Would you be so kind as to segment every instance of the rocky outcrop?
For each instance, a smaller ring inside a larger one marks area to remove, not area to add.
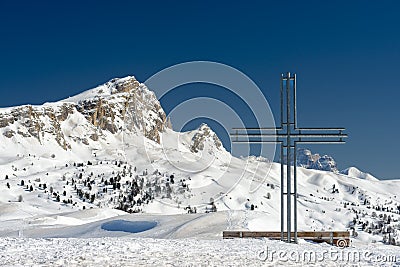
[[[140,84],[133,76],[120,79],[113,79],[103,85],[88,91],[97,93],[82,93],[83,97],[79,98],[78,101],[64,101],[48,104],[41,106],[33,106],[29,105],[6,109],[0,111],[0,129],[7,138],[13,138],[17,136],[24,138],[32,137],[38,140],[42,144],[44,136],[49,133],[63,149],[67,150],[71,148],[71,144],[67,141],[62,127],[62,123],[67,120],[70,115],[75,113],[83,115],[86,119],[88,124],[86,128],[93,131],[83,133],[83,136],[70,136],[69,140],[73,142],[79,142],[85,145],[89,145],[89,139],[96,142],[102,137],[104,130],[114,135],[119,131],[128,129],[133,132],[139,134],[139,133],[156,142],[160,143],[160,134],[164,129],[166,118],[165,114],[154,94],[148,90],[144,84]]]
[[[98,99],[85,100],[79,103],[76,107],[78,111],[84,115],[91,124],[98,128],[102,130],[106,130],[114,134],[118,131],[118,129],[115,123],[115,119],[116,115],[114,110],[116,109],[115,105],[111,104],[106,100],[101,98],[96,98]]]
[[[216,149],[220,149],[222,148],[222,144],[220,140],[216,134],[210,129],[208,125],[204,124],[202,124],[196,131],[196,132],[193,137],[192,140],[190,147],[190,151],[194,153],[196,153],[203,150],[206,142],[209,142],[212,146],[218,148]]]
[[[106,83],[102,89],[102,92],[109,91],[110,95],[106,96],[89,98],[78,102],[76,107],[78,111],[84,115],[90,123],[102,130],[108,131],[114,134],[123,129],[142,134],[149,139],[159,143],[160,141],[160,134],[164,129],[166,116],[159,102],[153,93],[147,89],[146,85],[140,84],[133,76],[121,79],[114,79]],[[97,138],[93,135],[92,141]]]
[[[111,91],[112,94],[120,93],[124,93],[131,92],[136,90],[140,87],[140,83],[134,78],[133,77],[129,77],[126,79],[117,79],[117,78],[110,80],[107,84],[108,86],[113,87],[114,90]]]
[[[329,171],[333,172],[338,173],[338,170],[337,165],[335,161],[331,156],[325,155],[321,156],[318,154],[312,154],[310,150],[302,148],[297,149],[297,166],[304,167],[304,168],[320,170]]]
[[[74,110],[73,105],[61,104],[61,105],[52,107],[48,106],[40,106],[34,107],[30,105],[13,108],[0,113],[0,128],[7,128],[15,124],[18,124],[17,129],[18,127],[17,134],[20,136],[25,138],[30,137],[34,137],[41,143],[45,133],[48,133],[54,135],[55,139],[59,145],[66,149],[71,147],[66,141],[60,127],[60,122],[64,121]],[[16,135],[14,130],[10,129],[6,129],[3,134],[10,139]]]

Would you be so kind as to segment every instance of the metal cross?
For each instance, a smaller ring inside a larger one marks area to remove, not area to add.
[[[272,128],[233,128],[236,132],[229,135],[235,138],[234,143],[272,143],[280,145],[281,181],[281,239],[282,241],[293,242],[297,243],[297,161],[296,156],[297,148],[297,144],[310,144],[321,143],[325,144],[334,143],[346,143],[343,139],[347,137],[347,134],[343,134],[344,128],[297,128],[296,99],[296,74],[291,75],[287,71],[286,76],[281,73],[280,90],[280,127]],[[284,219],[284,214],[285,210],[284,205],[284,197],[286,194],[286,225],[287,234],[285,238]],[[293,182],[292,184],[291,162],[293,152]],[[285,179],[284,166],[286,163],[286,192],[284,191],[285,185]],[[292,197],[294,198],[293,203],[293,225],[292,222]],[[271,140],[264,140],[263,137],[269,137]],[[275,131],[272,134],[264,131]],[[242,139],[246,136],[246,140]]]

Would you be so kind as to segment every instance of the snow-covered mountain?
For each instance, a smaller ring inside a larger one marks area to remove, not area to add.
[[[65,151],[74,151],[78,148],[78,153],[82,148],[91,149],[98,148],[100,143],[109,141],[119,135],[123,130],[136,133],[156,142],[160,142],[160,133],[163,129],[166,118],[165,114],[153,92],[149,91],[145,85],[139,83],[133,76],[120,79],[114,79],[102,85],[65,100],[53,103],[49,103],[39,106],[33,106],[29,105],[11,108],[0,109],[0,122],[1,142],[4,148],[29,148],[44,147],[56,149],[55,143]],[[123,128],[128,125],[128,129]]]
[[[95,88],[61,101],[37,106],[23,106],[0,109],[0,201],[0,236],[16,236],[23,227],[26,237],[55,236],[55,232],[59,227],[68,228],[64,235],[76,236],[83,231],[81,225],[86,225],[85,236],[106,235],[99,221],[129,213],[151,214],[162,227],[146,232],[148,237],[192,236],[196,233],[203,236],[220,238],[222,229],[279,230],[280,208],[280,165],[258,157],[236,158],[224,149],[217,135],[205,123],[193,131],[181,133],[171,130],[164,111],[152,91],[132,77],[112,80]],[[298,186],[299,230],[355,229],[358,234],[356,241],[362,242],[383,241],[390,243],[400,242],[399,222],[400,218],[400,181],[380,181],[351,167],[339,174],[336,163],[331,157],[312,154],[308,149],[298,151],[298,173]],[[200,220],[193,220],[187,213],[206,213],[217,212]],[[180,214],[179,224],[169,224],[168,214],[174,218]]]
[[[358,169],[355,167],[350,167],[343,170],[340,173],[348,176],[357,178],[369,180],[373,181],[377,181],[379,180],[372,175],[368,173],[363,172]]]

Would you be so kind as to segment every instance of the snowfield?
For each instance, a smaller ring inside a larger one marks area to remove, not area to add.
[[[400,266],[400,247],[374,243],[366,244],[355,239],[349,248],[336,248],[325,243],[319,244],[300,240],[298,245],[265,239],[222,239],[222,231],[231,228],[241,228],[246,220],[259,217],[255,214],[245,211],[231,211],[201,214],[161,215],[148,214],[130,215],[119,215],[101,220],[84,223],[90,217],[100,218],[112,213],[112,210],[94,209],[56,216],[59,224],[49,225],[49,218],[39,220],[43,224],[33,225],[26,220],[20,231],[12,231],[14,223],[10,225],[5,238],[0,236],[0,259],[3,266],[172,266],[303,266],[309,264],[313,266]],[[77,225],[78,220],[84,224]],[[77,221],[71,221],[75,217]]]
[[[128,238],[67,238],[49,239],[1,238],[1,247],[0,259],[3,266],[17,266],[21,265],[32,266],[302,266],[306,265],[315,266],[400,266],[400,249],[391,246],[385,247],[375,245],[353,248],[339,249],[326,244],[319,245],[302,242],[298,245],[284,243],[279,241],[256,239],[217,240],[179,239]]]

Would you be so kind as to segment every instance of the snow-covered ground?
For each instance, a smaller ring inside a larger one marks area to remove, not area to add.
[[[340,249],[324,244],[319,245],[306,243],[302,243],[298,245],[284,243],[279,241],[256,239],[214,240],[201,240],[192,238],[184,239],[125,238],[90,238],[86,239],[80,238],[53,239],[45,238],[38,239],[12,238],[0,238],[0,260],[2,266],[17,266],[21,265],[32,266],[164,266],[306,266],[400,266],[400,251],[394,247],[384,247],[376,245],[364,246],[353,248]]]
[[[95,209],[54,216],[46,217],[32,221],[25,221],[21,231],[11,230],[16,223],[10,223],[8,230],[2,232],[6,237],[0,237],[0,265],[9,266],[25,265],[32,266],[193,266],[302,266],[309,264],[316,266],[400,266],[400,248],[395,246],[376,244],[367,244],[354,240],[351,246],[343,249],[324,244],[318,244],[301,240],[296,245],[265,239],[222,239],[222,231],[234,225],[240,229],[247,217],[257,217],[257,215],[244,211],[200,214],[164,215],[143,214],[139,215],[118,215],[107,219],[92,221],[112,214],[111,210]]]
[[[6,222],[2,222],[0,242],[0,265],[9,266],[23,265],[34,266],[197,266],[302,266],[306,265],[319,266],[400,266],[400,250],[398,246],[384,245],[377,243],[367,243],[354,239],[350,247],[344,249],[331,246],[325,243],[320,244],[299,240],[299,245],[265,239],[222,239],[222,231],[226,229],[243,229],[247,220],[258,218],[260,214],[247,211],[230,211],[202,214],[163,215],[157,214],[142,214],[128,215],[123,213],[117,214],[112,210],[104,209],[94,209],[62,214]]]

